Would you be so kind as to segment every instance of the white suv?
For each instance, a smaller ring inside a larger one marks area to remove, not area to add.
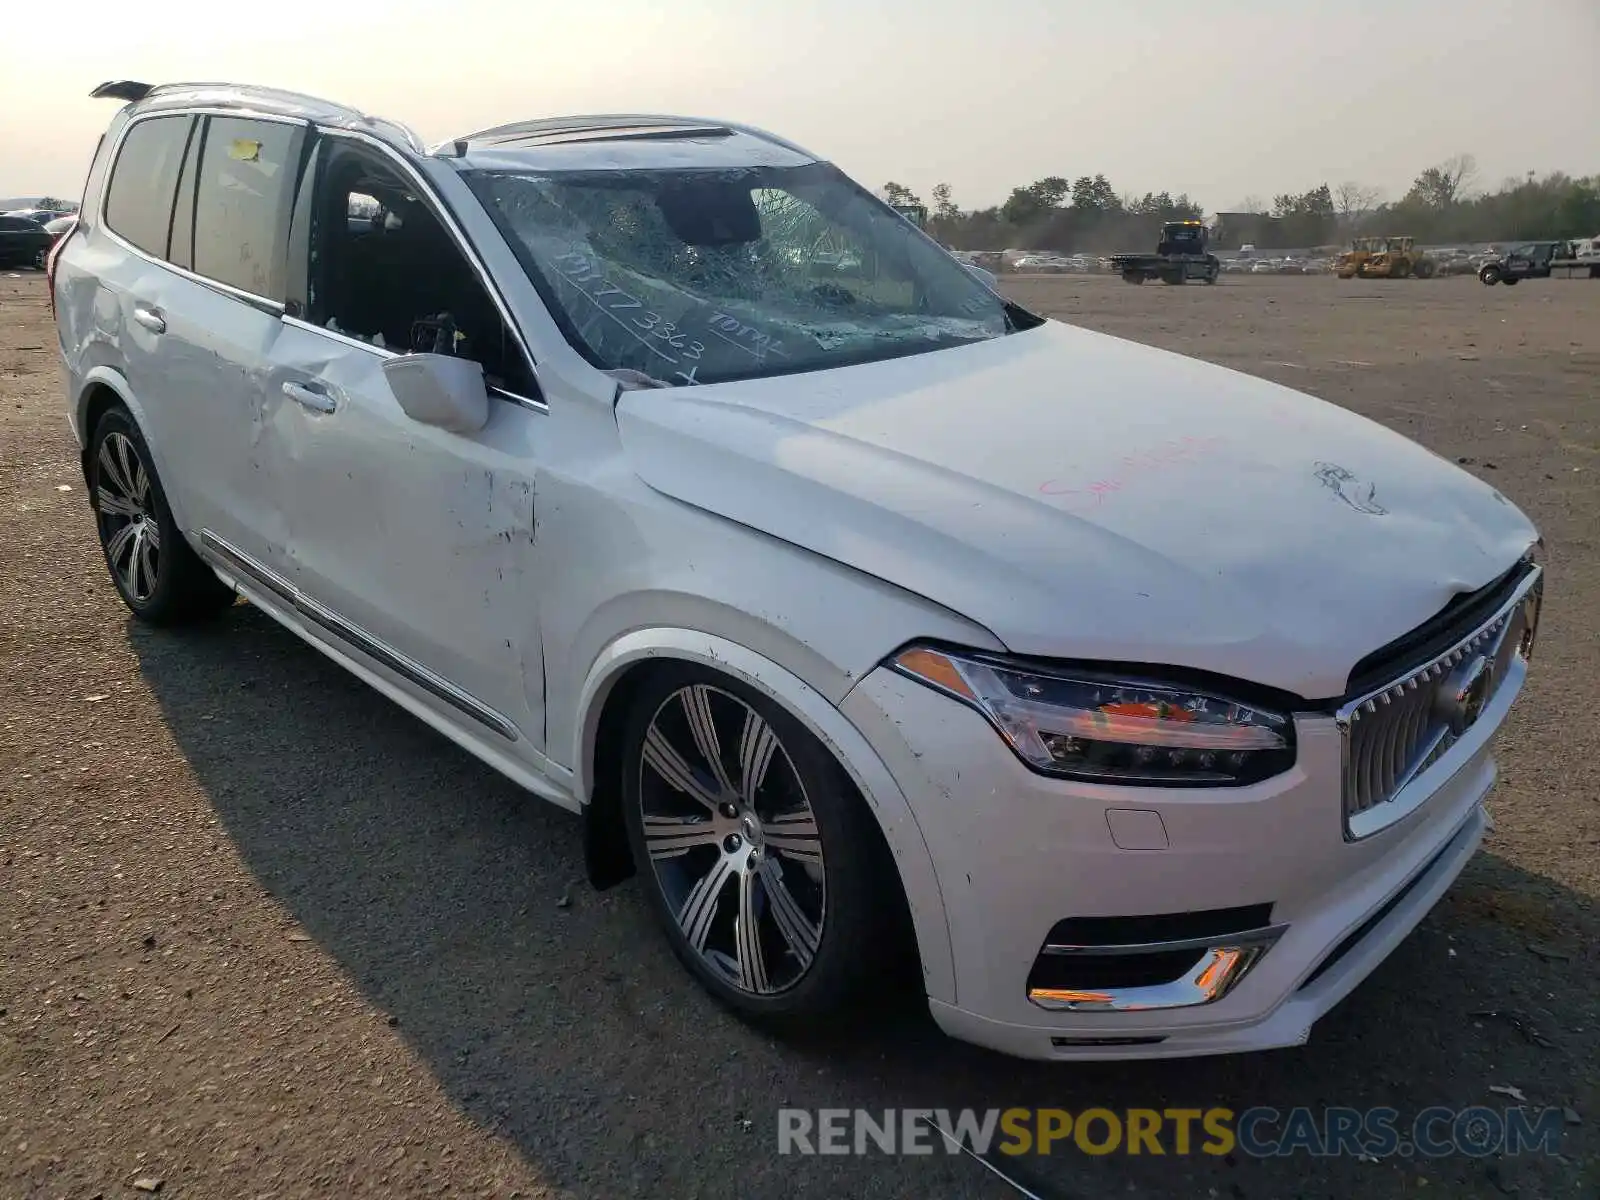
[[[898,937],[916,949],[933,1015],[953,1035],[1037,1059],[1181,1055],[1293,1045],[1421,920],[1479,845],[1494,768],[1489,743],[1523,684],[1541,597],[1536,530],[1502,495],[1426,450],[1347,411],[1258,379],[1034,316],[1002,298],[921,232],[826,162],[775,136],[723,122],[647,115],[528,121],[425,148],[403,127],[305,96],[225,86],[114,84],[97,92],[126,101],[94,157],[79,226],[50,262],[71,416],[113,582],[137,617],[165,624],[216,614],[239,594],[526,789],[582,815],[595,885],[638,875],[682,962],[722,1001],[750,1018],[822,1019],[876,984]]]

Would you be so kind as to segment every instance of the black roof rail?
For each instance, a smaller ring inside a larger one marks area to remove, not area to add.
[[[154,90],[154,85],[128,80],[104,82],[91,91],[90,98],[110,98],[123,100],[131,103],[141,101]]]

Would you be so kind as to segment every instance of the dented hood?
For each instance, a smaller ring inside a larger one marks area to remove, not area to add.
[[[1344,409],[1257,378],[1123,340],[1048,321],[1040,328],[975,345],[835,370],[709,386],[624,392],[617,407],[622,440],[634,469],[652,488],[896,584],[981,623],[1016,654],[1183,666],[1250,680],[1312,699],[1340,695],[1356,661],[1436,614],[1454,595],[1484,586],[1512,565],[1537,535],[1524,515],[1492,488],[1415,443]]]

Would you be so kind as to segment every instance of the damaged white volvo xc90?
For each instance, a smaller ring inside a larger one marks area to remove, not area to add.
[[[593,882],[604,887],[636,873],[686,969],[747,1017],[818,1020],[874,986],[892,938],[914,944],[934,1017],[953,1036],[1044,1059],[1198,1054],[1294,1045],[1414,927],[1478,847],[1495,770],[1489,743],[1523,685],[1541,600],[1536,530],[1504,496],[1415,444],[1347,411],[1258,379],[1034,316],[1003,299],[908,222],[824,161],[773,135],[722,122],[653,115],[512,123],[427,150],[406,128],[305,96],[228,86],[116,84],[96,93],[125,101],[94,157],[80,223],[49,264],[74,425],[111,579],[135,615],[162,624],[215,615],[240,595],[528,790],[583,815]]]

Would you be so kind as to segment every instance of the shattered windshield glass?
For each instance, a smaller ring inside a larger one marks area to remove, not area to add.
[[[574,346],[599,368],[647,377],[643,382],[679,386],[829,368],[988,340],[1013,328],[1004,301],[904,220],[826,163],[799,167],[726,170],[625,170],[533,173],[473,172],[468,181],[494,218]]]

